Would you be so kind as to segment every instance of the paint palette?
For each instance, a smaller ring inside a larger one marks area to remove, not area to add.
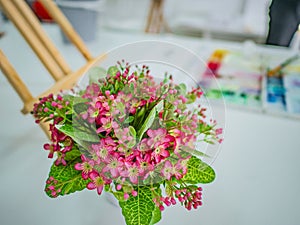
[[[207,68],[202,77],[200,84],[206,92],[206,94],[209,98],[218,99],[223,97],[228,104],[239,106],[246,106],[253,109],[260,109],[261,105],[262,73],[258,59],[260,58],[253,57],[245,59],[242,53],[223,50],[216,50],[211,56],[207,64]]]
[[[288,112],[295,114],[300,114],[300,72],[298,73],[293,73],[288,75],[284,77],[284,84],[286,91],[286,108]]]
[[[290,63],[280,70],[280,75],[267,75],[266,73],[268,65],[278,65],[282,61],[281,56],[276,58],[270,55],[266,55],[262,56],[257,54],[247,55],[242,52],[217,49],[208,59],[206,71],[203,73],[200,85],[204,90],[207,97],[216,100],[223,98],[228,106],[236,106],[247,109],[254,109],[258,111],[279,115],[296,117],[300,119],[300,59],[294,60]]]

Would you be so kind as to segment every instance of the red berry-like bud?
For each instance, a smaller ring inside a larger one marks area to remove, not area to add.
[[[171,201],[172,205],[175,205],[176,203],[176,201],[172,196]]]
[[[159,206],[160,211],[163,211],[164,210],[164,206],[162,205]]]

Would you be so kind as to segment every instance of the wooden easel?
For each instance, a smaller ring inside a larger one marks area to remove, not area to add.
[[[151,0],[150,10],[149,11],[146,25],[145,30],[145,32],[150,33],[159,33],[163,30],[167,31],[169,32],[170,30],[165,20],[164,15],[164,0]]]
[[[16,27],[51,75],[55,82],[55,84],[37,96],[33,96],[30,91],[30,88],[26,86],[17,72],[2,51],[0,49],[0,66],[1,70],[22,100],[24,104],[22,111],[25,114],[29,113],[33,108],[34,103],[38,101],[38,99],[51,93],[57,93],[63,90],[71,89],[76,83],[79,78],[83,74],[97,62],[104,58],[106,55],[101,55],[97,57],[92,56],[79,35],[75,31],[70,23],[57,6],[53,0],[39,0],[43,5],[51,16],[60,27],[65,34],[86,60],[86,63],[79,70],[73,71],[66,62],[66,61],[44,31],[38,19],[24,0],[0,0],[0,6],[3,11]],[[41,126],[49,138],[49,127],[42,123]]]

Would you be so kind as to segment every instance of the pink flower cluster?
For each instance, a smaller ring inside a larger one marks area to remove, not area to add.
[[[164,205],[169,206],[177,204],[176,197],[180,203],[184,205],[186,209],[191,210],[192,208],[196,209],[200,206],[202,205],[202,188],[200,187],[195,187],[191,186],[187,188],[178,189],[174,190],[170,196],[164,197],[158,196],[155,198],[153,200],[157,207],[162,211],[164,210]]]
[[[65,101],[61,95],[53,96],[53,94],[48,95],[48,96],[41,98],[39,103],[34,104],[33,112],[37,118],[36,123],[38,123],[42,120],[46,121],[50,119],[53,121],[49,126],[50,131],[51,135],[51,144],[47,143],[43,146],[45,150],[49,151],[48,158],[53,158],[55,152],[57,156],[55,163],[57,165],[61,164],[66,165],[66,162],[64,158],[66,153],[72,149],[74,142],[70,137],[63,133],[58,130],[55,126],[60,123],[63,119],[62,114],[65,116],[70,113],[70,101]]]
[[[153,108],[160,101],[164,99],[169,105],[173,104],[177,106],[173,109],[179,116],[179,107],[186,102],[186,98],[182,95],[178,94],[176,89],[170,85],[168,86],[169,90],[165,93],[161,92],[165,83],[156,84],[151,76],[146,74],[144,79],[141,79],[135,74],[128,75],[129,68],[126,68],[123,73],[117,72],[113,79],[110,77],[102,82],[102,88],[111,85],[115,86],[116,83],[123,84],[124,88],[115,93],[110,90],[101,90],[101,85],[90,85],[83,97],[89,99],[88,103],[88,109],[80,115],[80,119],[83,119],[92,125],[101,138],[98,143],[92,144],[89,150],[90,155],[83,158],[83,163],[75,168],[82,170],[83,179],[89,177],[95,181],[95,172],[102,180],[99,184],[103,185],[117,179],[119,183],[130,182],[134,185],[142,183],[145,184],[154,180],[169,180],[173,177],[180,179],[187,171],[186,165],[181,162],[190,156],[184,156],[179,153],[179,146],[187,145],[191,145],[196,138],[194,134],[197,128],[197,115],[191,115],[191,112],[183,112],[182,115],[186,117],[186,121],[180,121],[177,125],[174,121],[174,126],[169,127],[164,123],[168,122],[169,118],[163,118],[166,113],[162,108],[160,111],[161,117],[155,117],[156,126],[152,126],[142,135],[140,143],[137,136],[142,121],[145,117],[146,112],[142,113],[145,108]],[[98,168],[88,171],[82,169],[88,164],[88,168]],[[172,156],[174,163],[167,159]],[[179,125],[183,131],[175,128]],[[130,122],[129,118],[136,118]],[[92,178],[88,175],[92,173]],[[147,109],[149,114],[150,109]]]
[[[98,83],[92,83],[74,97],[81,98],[80,104],[84,106],[82,110],[77,110],[76,101],[70,102],[59,95],[55,99],[52,94],[42,99],[40,103],[36,104],[33,111],[38,121],[50,119],[54,122],[50,125],[51,137],[51,144],[47,144],[43,147],[50,152],[48,157],[53,157],[53,153],[57,153],[56,164],[66,165],[65,156],[74,146],[82,150],[81,161],[75,165],[75,169],[81,172],[82,179],[87,180],[87,189],[96,191],[100,195],[105,187],[117,192],[123,193],[124,200],[137,195],[135,187],[139,185],[147,185],[160,184],[164,182],[171,184],[182,179],[187,172],[187,164],[190,157],[190,150],[195,150],[195,144],[198,140],[198,136],[202,133],[215,140],[219,141],[218,136],[222,134],[222,129],[215,130],[203,121],[205,109],[199,107],[191,112],[186,105],[193,102],[203,94],[200,88],[195,88],[188,92],[184,88],[174,84],[170,78],[163,82],[156,83],[150,73],[148,67],[144,66],[141,71],[130,73],[130,67],[123,67],[119,64],[119,69],[113,74],[108,73],[106,78],[100,79]],[[176,203],[175,197],[188,209],[195,208],[201,205],[201,189],[192,187],[188,188],[177,187],[173,185],[173,190],[171,195],[162,198],[161,194],[154,195],[154,203],[163,211],[163,204],[168,206]],[[56,126],[61,124],[69,124],[75,128],[97,136],[98,141],[93,140],[82,146],[69,136],[62,132]],[[52,189],[53,195],[56,195],[58,190]],[[49,184],[56,181],[48,179]],[[52,188],[51,184],[48,189]]]

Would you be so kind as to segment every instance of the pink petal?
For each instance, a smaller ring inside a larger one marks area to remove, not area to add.
[[[172,164],[168,159],[165,163],[164,168],[172,168]]]
[[[169,151],[165,150],[162,150],[161,155],[166,158],[167,157],[171,156],[170,155]]]
[[[137,184],[138,182],[137,176],[132,176],[131,175],[130,180],[133,184]]]
[[[103,127],[99,127],[101,128],[98,128],[96,132],[99,133],[106,131]]]
[[[153,137],[155,135],[154,130],[149,129],[147,130],[147,134],[149,137]]]
[[[87,184],[87,189],[92,190],[96,188],[95,184],[93,183],[95,182],[91,182]]]
[[[118,168],[117,170],[116,168],[114,169],[109,170],[111,171],[111,175],[114,177],[117,177],[119,174]]]
[[[97,192],[100,196],[103,190],[103,185],[102,185],[98,187],[97,188]]]
[[[76,163],[78,164],[75,164],[74,168],[77,170],[81,171],[82,169],[83,171],[83,167],[81,163]]]
[[[90,179],[94,180],[98,177],[99,177],[98,173],[97,173],[93,171],[93,173],[92,171],[89,175]]]
[[[88,179],[88,174],[84,172],[82,172],[82,177],[84,180]]]

